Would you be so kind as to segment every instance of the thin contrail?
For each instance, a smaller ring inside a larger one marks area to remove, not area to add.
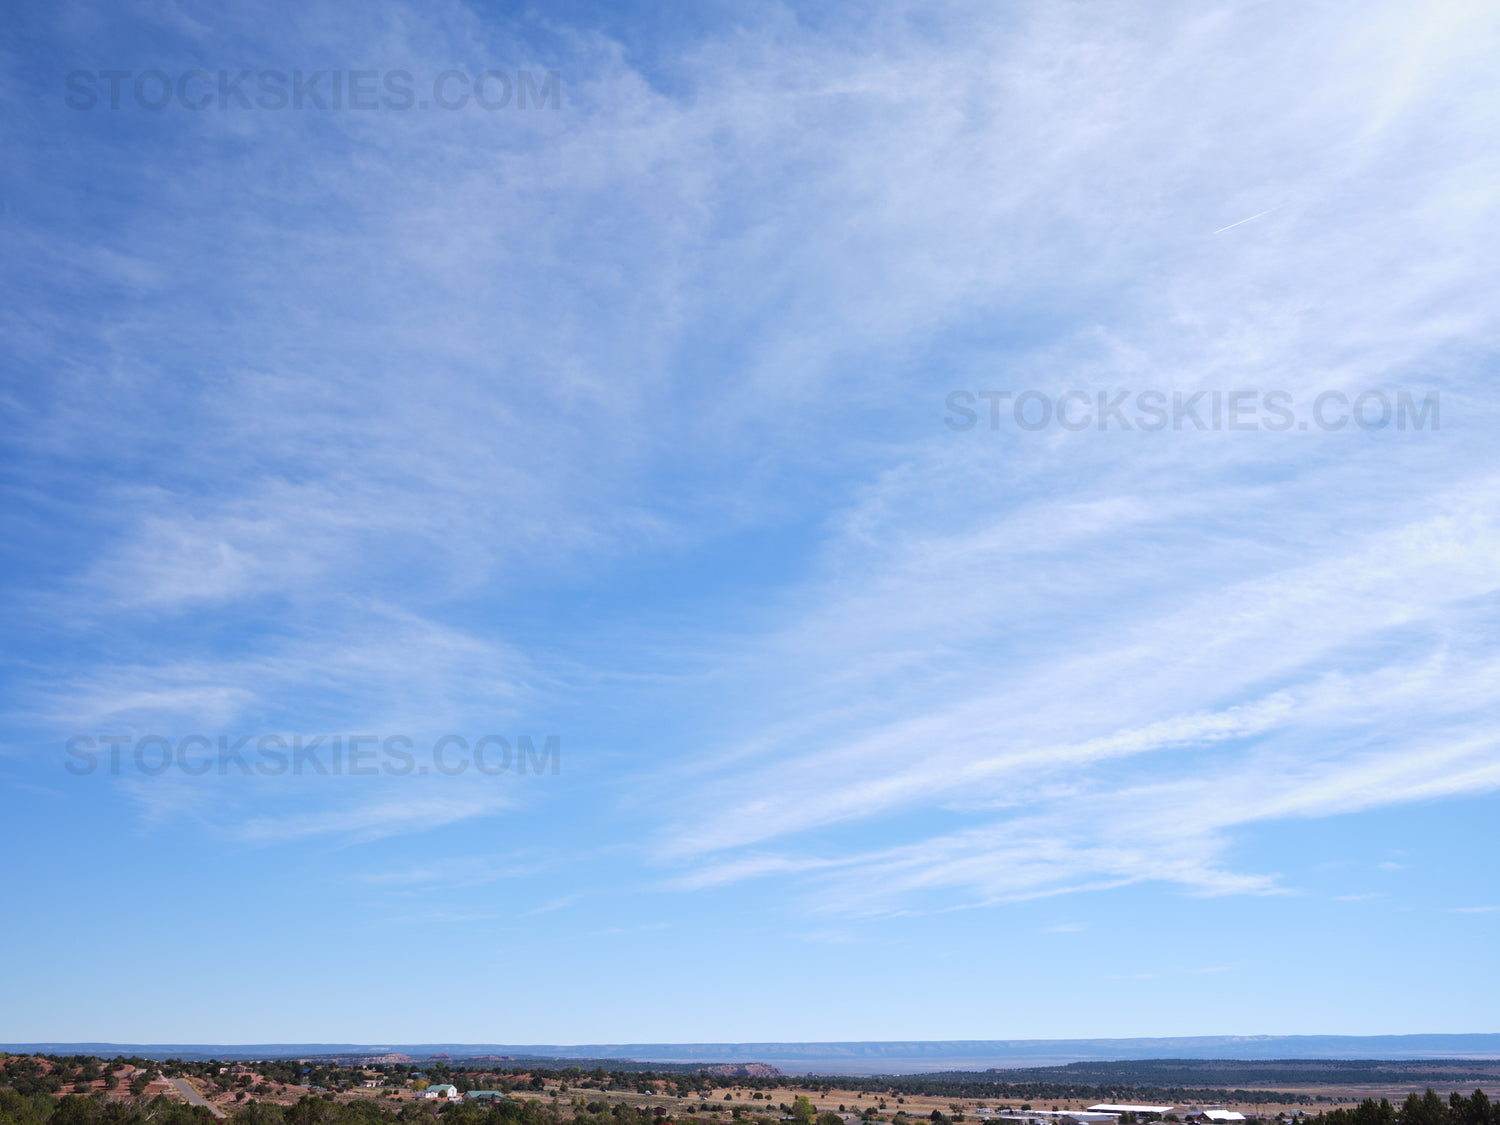
[[[1262,217],[1280,209],[1288,205],[1284,203],[1264,211],[1218,229],[1211,233],[1217,234]]]

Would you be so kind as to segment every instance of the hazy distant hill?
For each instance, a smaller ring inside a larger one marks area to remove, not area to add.
[[[445,1055],[455,1059],[492,1056],[699,1063],[767,1063],[792,1073],[863,1074],[1029,1067],[1091,1061],[1160,1060],[1371,1060],[1500,1059],[1500,1033],[1369,1036],[1219,1036],[1119,1039],[688,1043],[644,1043],[568,1045],[468,1044],[176,1044],[30,1043],[2,1045],[0,1049],[60,1054],[131,1055],[159,1058],[258,1058],[403,1054],[416,1059]]]

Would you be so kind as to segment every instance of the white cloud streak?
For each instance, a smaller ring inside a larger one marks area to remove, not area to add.
[[[1231,841],[1243,826],[1492,791],[1497,781],[1488,618],[1500,580],[1500,493],[1485,365],[1497,342],[1495,12],[1483,5],[1332,4],[1285,11],[1247,5],[940,7],[888,6],[849,34],[820,33],[777,7],[673,60],[671,79],[634,71],[616,43],[566,34],[567,112],[323,119],[215,114],[178,122],[182,146],[241,145],[256,155],[228,194],[218,165],[128,166],[144,204],[96,245],[46,240],[5,218],[42,287],[94,296],[98,323],[72,331],[42,302],[2,313],[20,363],[61,373],[44,401],[16,391],[14,447],[46,469],[36,486],[93,534],[63,565],[44,565],[16,609],[67,638],[110,631],[126,640],[78,667],[38,660],[31,711],[54,722],[363,724],[401,725],[510,714],[541,695],[581,702],[636,655],[603,626],[575,648],[517,625],[537,589],[603,591],[642,560],[689,559],[736,535],[817,527],[812,561],[772,591],[747,566],[723,601],[766,601],[752,620],[720,607],[660,652],[656,702],[722,708],[719,723],[675,734],[693,750],[654,764],[633,807],[662,828],[654,854],[689,888],[771,876],[816,887],[830,908],[879,912],[927,894],[941,907],[1161,879],[1204,893],[1272,893],[1286,881],[1235,867]],[[940,426],[946,390],[1101,387],[1344,389],[1440,386],[1445,429],[1422,435],[948,433]],[[350,30],[319,7],[241,29],[256,50],[389,58],[432,72],[519,32],[457,5],[426,16],[390,3]],[[376,835],[490,814],[502,805],[446,798],[408,810],[386,803],[247,817],[244,840]]]

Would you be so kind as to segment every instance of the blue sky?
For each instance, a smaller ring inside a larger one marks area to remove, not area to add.
[[[847,4],[200,4],[10,4],[0,22],[3,683],[0,844],[7,857],[0,1040],[538,1042],[1496,1031],[1500,530],[1496,428],[1500,15],[1487,3]],[[1284,393],[1302,424],[1319,393],[1440,396],[1436,428],[1024,428],[1009,410],[965,428],[949,394],[1147,391]],[[406,71],[420,97],[444,71],[559,77],[555,108],[203,108],[108,105],[107,71]],[[129,757],[141,738],[408,737],[420,762],[447,736],[560,739],[557,774],[145,774]],[[121,772],[69,773],[72,737],[129,739]],[[94,105],[67,105],[75,71],[91,72]]]

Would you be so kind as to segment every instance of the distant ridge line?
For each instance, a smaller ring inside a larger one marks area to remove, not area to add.
[[[843,1073],[892,1073],[946,1069],[976,1070],[1095,1061],[1174,1059],[1241,1061],[1304,1060],[1410,1061],[1500,1059],[1500,1033],[1374,1035],[1204,1036],[1072,1039],[839,1041],[799,1042],[548,1044],[438,1043],[405,1044],[299,1043],[225,1044],[146,1044],[95,1042],[24,1042],[0,1044],[0,1050],[54,1054],[131,1055],[153,1058],[258,1058],[401,1054],[421,1059],[443,1054],[459,1059],[491,1054],[514,1056],[516,1061],[552,1059],[704,1064],[762,1062],[801,1072]]]

